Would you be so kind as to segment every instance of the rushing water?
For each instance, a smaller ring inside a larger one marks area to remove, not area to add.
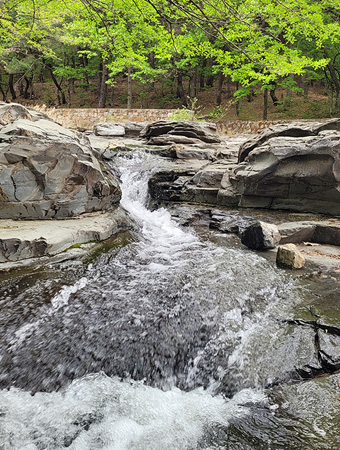
[[[269,388],[294,378],[295,368],[305,363],[301,349],[309,336],[282,325],[300,299],[296,285],[257,254],[202,241],[195,233],[176,224],[165,209],[148,211],[147,181],[155,165],[155,157],[137,154],[130,158],[118,158],[123,194],[122,204],[137,224],[136,239],[126,246],[102,256],[92,264],[70,263],[10,279],[1,287],[1,296],[0,404],[0,449],[144,449],[278,449],[337,448],[336,436],[330,432],[336,413],[331,414],[328,429],[322,421],[315,422],[318,412],[313,398],[333,395],[335,381],[325,387],[314,384],[308,388],[314,393],[312,399],[306,398],[292,410],[293,388]]]

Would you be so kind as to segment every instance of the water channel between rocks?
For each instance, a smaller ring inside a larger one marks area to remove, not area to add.
[[[295,327],[288,323],[303,300],[304,291],[298,284],[259,255],[230,246],[227,239],[220,245],[201,238],[193,231],[178,226],[164,208],[148,211],[148,180],[155,164],[155,157],[137,153],[132,157],[117,157],[123,193],[122,203],[136,223],[138,230],[129,244],[104,254],[92,263],[70,262],[11,275],[0,283],[0,387],[0,449],[110,449],[114,450],[259,449],[336,449],[340,447],[337,375],[306,381],[299,380],[296,370],[311,363],[314,341],[312,328]]]

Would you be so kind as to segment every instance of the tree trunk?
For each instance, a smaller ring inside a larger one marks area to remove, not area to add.
[[[263,94],[264,98],[263,109],[263,120],[267,120],[268,114],[268,89],[264,89],[264,93]]]
[[[254,95],[253,89],[251,86],[249,94],[247,94],[247,102],[250,103],[253,101]]]
[[[23,93],[23,97],[26,99],[30,98],[29,97],[29,90],[31,82],[31,78],[28,78],[26,75],[24,78],[25,85]]]
[[[214,77],[211,73],[207,76],[206,85],[206,86],[213,87],[214,83]],[[213,59],[214,58],[209,58],[208,63],[208,65],[211,71],[212,71]]]
[[[309,88],[310,84],[309,81],[305,81],[304,83],[303,92],[304,99],[307,100],[309,95]]]
[[[239,117],[240,111],[240,101],[241,100],[237,99],[236,104],[236,116]],[[236,82],[236,92],[239,88],[239,84],[240,83]]]
[[[155,69],[155,52],[153,51],[151,51],[149,55],[149,63],[151,68],[154,69]]]
[[[88,61],[86,55],[82,55],[80,58],[80,62],[83,68],[85,69],[83,73],[85,84],[84,88],[87,92],[89,86],[89,82],[88,75],[86,69],[86,68],[88,65]]]
[[[0,73],[0,91],[2,95],[3,99],[3,101],[7,102],[5,101],[7,101],[7,96],[3,88],[2,83],[2,76]]]
[[[113,107],[114,107],[114,86],[112,83],[111,88],[110,102],[110,106]]]
[[[29,82],[30,92],[30,99],[33,99],[34,97],[34,88],[33,90],[34,85],[33,83],[34,79],[34,75],[31,75],[33,76],[29,78],[30,84]]]
[[[274,88],[275,89],[270,89],[270,95],[274,106],[277,106],[279,102],[279,100],[276,95],[276,89]]]
[[[98,65],[97,80],[97,93],[99,99],[101,88],[102,79],[103,71],[103,64],[102,62]]]
[[[189,87],[189,97],[192,99],[196,98],[197,94],[197,67],[194,67],[190,78]]]
[[[202,62],[201,70],[200,75],[200,89],[203,89],[205,86],[205,79],[204,75],[205,75],[204,73],[206,65],[206,61],[205,58]]]
[[[72,81],[70,80],[68,80],[67,98],[67,107],[70,108],[71,106],[71,101],[72,85]]]
[[[98,104],[98,108],[105,108],[107,96],[107,83],[106,83],[108,79],[108,69],[106,65],[106,61],[104,59],[102,62],[101,80],[99,93]]]
[[[176,69],[177,88],[177,96],[181,99],[182,103],[186,108],[187,106],[187,98],[186,98],[183,86],[183,73],[181,69],[177,68]]]
[[[330,100],[329,111],[329,115],[332,116],[333,112],[333,85],[331,85],[331,91]]]
[[[216,93],[216,105],[219,106],[221,105],[222,99],[222,93],[224,78],[225,78],[223,72],[220,72],[219,75],[217,88]]]
[[[57,95],[59,107],[62,104],[66,104],[66,99],[65,94],[61,86],[61,83],[58,82],[53,72],[52,67],[48,66],[46,66],[48,69],[50,73],[52,80],[54,83],[57,89]]]
[[[127,109],[131,109],[132,107],[132,72],[132,68],[130,65],[128,68],[128,92],[127,105]]]
[[[230,75],[228,75],[226,80],[227,82],[227,99],[232,98],[231,85],[231,79]]]
[[[14,75],[12,74],[10,74],[8,84],[12,99],[13,100],[15,100],[17,98],[16,93],[14,87]]]
[[[288,107],[290,107],[292,99],[293,93],[293,91],[291,89],[287,89],[287,94],[286,92],[287,98],[287,103],[286,103]],[[292,74],[290,74],[290,77],[293,81],[294,79],[294,75]],[[275,102],[274,105],[276,106]]]
[[[24,97],[24,91],[23,80],[23,76],[21,76],[18,82],[19,94],[20,97]]]
[[[207,78],[206,82],[206,86],[211,87],[215,86],[214,85],[214,77],[213,75],[209,75]]]
[[[338,107],[338,103],[340,105],[338,98],[340,97],[340,79],[339,81],[337,70],[336,70],[334,65],[330,63],[328,63],[327,67],[329,71],[332,83],[333,86],[336,94],[336,105],[334,106]]]

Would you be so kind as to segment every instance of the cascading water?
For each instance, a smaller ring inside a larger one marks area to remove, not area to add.
[[[296,287],[264,259],[252,253],[204,242],[194,233],[177,225],[165,209],[147,210],[147,182],[155,163],[155,157],[137,153],[131,158],[118,157],[123,194],[122,203],[136,223],[138,230],[136,240],[113,254],[108,253],[86,268],[77,265],[61,267],[55,274],[59,287],[65,275],[74,281],[60,288],[44,277],[32,286],[2,288],[1,356],[0,429],[0,448],[9,449],[81,449],[146,450],[290,448],[328,448],[317,446],[321,427],[312,432],[302,423],[297,424],[290,416],[275,414],[279,405],[265,387],[289,378],[300,359],[299,349],[304,343],[304,336],[288,332],[282,323],[299,299]],[[292,426],[308,437],[300,438],[290,432]],[[262,425],[263,437],[257,430]]]

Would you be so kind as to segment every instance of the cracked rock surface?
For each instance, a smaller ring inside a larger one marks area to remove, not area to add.
[[[3,126],[0,130],[0,219],[63,219],[77,216],[84,213],[109,210],[118,205],[121,196],[119,187],[114,175],[105,172],[96,158],[87,137],[60,126],[43,115],[35,113],[17,104],[0,105],[0,122]]]

